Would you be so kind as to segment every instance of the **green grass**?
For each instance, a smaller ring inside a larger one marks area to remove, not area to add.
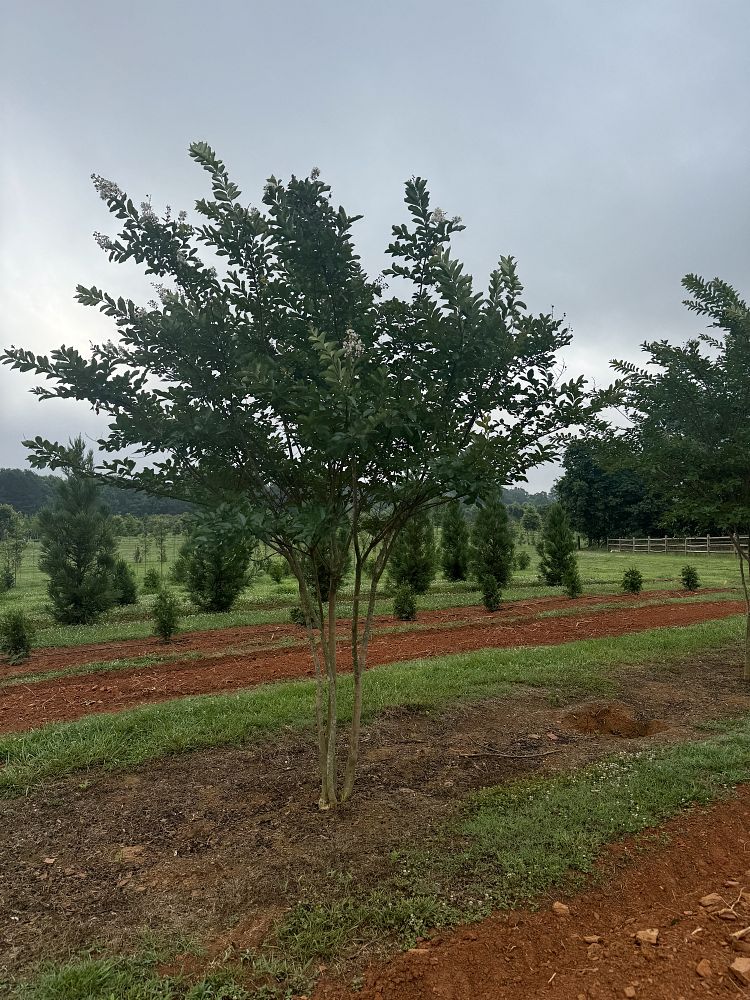
[[[89,643],[145,638],[152,634],[151,615],[153,596],[143,595],[137,606],[111,609],[104,621],[94,625],[70,627],[55,625],[46,609],[46,577],[38,569],[38,543],[32,543],[25,552],[17,586],[0,597],[0,611],[13,607],[23,608],[31,617],[37,630],[36,641],[37,646],[63,647]],[[704,587],[738,587],[737,563],[732,555],[681,555],[612,553],[583,549],[578,556],[585,593],[602,595],[619,592],[624,571],[632,566],[639,568],[644,576],[646,590],[680,588],[680,570],[687,561],[696,566]],[[184,631],[216,629],[287,622],[290,608],[299,602],[295,582],[290,577],[277,584],[262,573],[243,594],[232,611],[222,614],[205,614],[187,605],[181,626]],[[425,610],[481,604],[477,589],[470,583],[452,584],[438,577],[429,593],[418,599],[418,609]],[[532,556],[530,569],[514,573],[513,584],[503,595],[505,602],[561,594],[560,588],[547,588],[537,579],[537,558],[532,548],[525,546]],[[134,566],[138,579],[142,578],[146,566],[132,563],[132,556],[138,539],[124,538],[120,540],[121,553]],[[392,600],[385,584],[376,608],[376,614],[391,614]],[[181,540],[170,537],[167,546],[169,560],[162,569],[167,577]],[[351,584],[350,580],[344,587],[340,612],[343,617],[350,613]],[[151,557],[149,568],[157,565]]]
[[[294,681],[261,686],[229,694],[180,698],[115,714],[95,714],[78,720],[0,738],[0,759],[6,762],[0,773],[0,795],[18,795],[36,783],[91,767],[130,768],[167,754],[269,738],[285,727],[302,730],[312,726],[314,687],[312,681]],[[680,628],[655,629],[626,636],[569,643],[561,646],[479,651],[417,660],[375,668],[365,675],[365,720],[371,719],[387,708],[403,705],[439,706],[452,701],[473,700],[507,694],[512,685],[536,686],[569,693],[576,691],[605,692],[611,688],[615,671],[647,661],[662,663],[706,649],[740,642],[739,617]],[[351,677],[340,678],[339,715],[345,723],[351,713]]]
[[[258,993],[251,993],[238,983],[230,970],[215,973],[191,984],[180,978],[159,975],[154,963],[140,958],[93,958],[76,958],[62,965],[50,966],[31,982],[16,986],[11,995],[19,1000],[254,1000],[270,1000],[275,994],[269,990]]]
[[[558,893],[580,889],[607,844],[654,827],[690,805],[706,804],[727,793],[736,784],[750,780],[750,718],[745,718],[710,740],[680,744],[662,750],[620,755],[571,774],[518,782],[479,793],[467,803],[463,816],[429,845],[393,857],[394,876],[375,892],[350,894],[327,902],[301,902],[283,920],[277,936],[287,953],[301,960],[329,958],[389,934],[405,947],[433,929],[480,918],[495,909],[532,905],[553,889]]]

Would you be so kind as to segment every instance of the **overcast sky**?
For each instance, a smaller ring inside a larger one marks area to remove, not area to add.
[[[500,254],[516,255],[531,307],[568,313],[575,342],[565,359],[569,372],[607,381],[610,357],[636,358],[644,338],[686,339],[698,326],[681,304],[680,278],[689,271],[723,277],[750,294],[750,0],[460,0],[224,0],[220,5],[191,0],[0,0],[0,343],[46,352],[56,346],[108,339],[114,329],[107,320],[72,300],[77,282],[147,299],[151,297],[135,271],[109,264],[90,234],[115,230],[88,177],[94,171],[118,182],[137,203],[149,194],[155,207],[187,208],[208,192],[203,174],[186,156],[188,142],[204,138],[216,148],[249,202],[258,202],[265,177],[306,173],[316,165],[350,213],[364,213],[355,233],[367,270],[380,272],[392,224],[404,218],[403,181],[414,173],[429,178],[434,203],[468,225],[454,245],[481,286]],[[0,369],[0,466],[24,465],[23,437],[96,435],[100,423],[83,403],[38,401],[27,392],[34,381],[4,367]],[[548,488],[557,472],[549,467],[529,474],[532,488]]]

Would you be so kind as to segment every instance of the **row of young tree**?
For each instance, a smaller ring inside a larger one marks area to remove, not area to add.
[[[104,502],[93,472],[93,456],[80,437],[69,445],[76,458],[74,469],[63,478],[57,476],[50,504],[36,514],[39,545],[39,567],[48,577],[49,609],[55,621],[70,625],[90,625],[115,605],[134,605],[138,598],[138,587],[132,567],[119,553],[118,523]],[[257,547],[257,540],[249,536],[247,530],[220,518],[191,518],[191,526],[171,575],[185,586],[194,604],[204,611],[224,611],[229,609],[249,580],[252,557]],[[22,532],[23,519],[9,508],[0,508],[0,555],[7,550],[17,571],[19,541],[14,548],[15,532]],[[153,592],[163,588],[163,577],[153,568],[144,578],[144,589]],[[157,542],[166,524],[160,521],[149,525]],[[7,587],[13,585],[9,569],[2,575]],[[19,535],[24,546],[28,536]]]
[[[452,253],[451,242],[464,226],[432,204],[425,180],[413,177],[406,185],[407,218],[392,227],[388,269],[375,280],[366,274],[352,243],[352,228],[358,217],[335,205],[318,171],[284,183],[270,176],[258,206],[247,204],[223,163],[206,142],[195,142],[189,155],[208,175],[212,194],[196,201],[193,223],[186,213],[158,215],[147,201],[139,207],[113,181],[94,175],[94,184],[119,231],[96,239],[113,263],[138,264],[158,282],[157,298],[145,306],[94,287],[78,286],[77,301],[112,318],[118,337],[93,346],[88,356],[67,345],[47,356],[16,346],[4,352],[4,362],[40,377],[39,396],[85,399],[109,421],[95,475],[107,484],[192,502],[228,523],[234,516],[289,564],[298,583],[316,681],[315,713],[321,809],[351,797],[357,770],[365,674],[377,588],[397,539],[407,522],[451,498],[487,504],[496,485],[521,481],[528,469],[559,455],[572,430],[598,427],[609,406],[619,403],[633,420],[626,444],[653,466],[676,510],[716,514],[717,524],[750,525],[750,310],[729,285],[686,279],[693,306],[722,332],[681,348],[649,343],[649,370],[620,364],[618,381],[606,391],[590,391],[583,378],[560,380],[560,352],[572,339],[561,317],[529,312],[514,258],[503,256],[481,292]],[[351,617],[352,707],[344,762],[339,761],[338,603],[340,587],[348,564],[354,577]],[[28,443],[34,468],[75,469],[80,458],[63,444],[37,438]],[[383,294],[392,277],[398,294]]]
[[[445,579],[455,582],[473,579],[480,588],[484,605],[489,611],[496,611],[500,604],[502,591],[510,582],[514,569],[527,569],[531,558],[525,549],[518,550],[508,511],[497,494],[493,494],[474,511],[470,525],[460,500],[453,499],[446,505],[441,522],[440,543],[437,547],[432,520],[426,512],[409,520],[395,540],[388,565],[388,573],[396,589],[395,608],[398,617],[413,618],[415,609],[414,595],[426,593],[436,574],[439,561]],[[559,504],[551,504],[545,510],[545,518],[536,517],[531,530],[543,532],[537,545],[540,578],[550,586],[563,586],[572,598],[581,593],[581,583],[575,556],[575,542],[567,517]]]

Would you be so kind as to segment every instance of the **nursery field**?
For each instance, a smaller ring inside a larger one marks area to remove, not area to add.
[[[168,646],[151,637],[150,595],[92,627],[56,627],[45,609],[44,581],[31,554],[3,605],[23,606],[35,622],[36,648],[24,664],[0,666],[0,939],[0,992],[30,1000],[108,1000],[116,998],[255,1000],[316,995],[329,998],[554,997],[573,1000],[619,996],[741,995],[742,983],[729,965],[746,954],[730,936],[750,925],[750,797],[750,687],[741,680],[742,611],[735,561],[727,555],[695,558],[700,590],[680,588],[681,557],[582,551],[579,559],[585,594],[574,601],[539,583],[534,565],[516,574],[498,612],[486,612],[474,587],[437,580],[419,602],[416,622],[396,621],[386,586],[379,600],[365,690],[363,761],[355,799],[333,813],[317,811],[312,672],[303,631],[288,618],[296,599],[294,583],[260,574],[228,615],[207,615],[185,607],[181,631]],[[645,577],[641,594],[622,593],[622,573],[635,565]],[[344,678],[339,709],[342,720],[351,712],[351,684]],[[344,599],[340,624],[343,644],[349,609]]]

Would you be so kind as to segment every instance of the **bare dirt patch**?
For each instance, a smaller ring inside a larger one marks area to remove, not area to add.
[[[369,655],[369,666],[481,649],[555,645],[585,639],[622,635],[659,627],[683,626],[728,617],[745,610],[740,601],[711,601],[696,603],[649,604],[605,611],[587,610],[587,602],[556,598],[522,605],[514,604],[496,614],[465,608],[423,613],[414,630],[374,634]],[[314,674],[307,648],[293,647],[175,661],[159,665],[56,679],[0,689],[0,732],[18,732],[95,713],[118,712],[138,705],[189,695],[230,691],[282,680],[309,678]],[[178,649],[212,648],[211,643],[227,643],[227,636],[242,631],[248,641],[249,630],[228,630],[184,637]],[[269,628],[277,628],[279,639],[287,634],[285,626],[260,626],[257,638],[268,642]],[[562,606],[577,612],[563,617],[539,617],[544,612]],[[49,663],[40,651],[33,662],[37,669],[49,669]],[[348,652],[344,645],[341,652],[341,671],[349,669]],[[450,625],[458,613],[471,619],[463,624]],[[393,618],[380,618],[378,624],[396,625]],[[163,652],[176,648],[150,644]],[[49,653],[54,663],[61,654]]]
[[[40,960],[100,941],[119,949],[133,946],[138,930],[147,927],[160,934],[181,931],[205,942],[222,942],[229,955],[258,942],[262,929],[303,895],[311,900],[350,877],[358,887],[375,887],[393,873],[392,851],[424,843],[453,815],[467,792],[529,775],[575,768],[621,749],[635,749],[678,738],[699,738],[705,733],[696,727],[705,720],[750,711],[750,693],[739,678],[737,652],[712,654],[680,665],[666,679],[659,665],[628,672],[618,698],[635,712],[666,721],[670,729],[649,738],[573,733],[563,727],[561,717],[575,705],[553,707],[543,690],[520,691],[514,699],[496,699],[432,713],[413,705],[388,712],[364,732],[362,769],[356,799],[333,815],[317,811],[314,750],[308,737],[286,732],[277,742],[166,758],[127,773],[92,772],[47,785],[25,798],[0,803],[0,952],[10,970],[28,969]],[[480,752],[489,744],[497,753]]]
[[[579,706],[564,715],[562,722],[565,728],[580,733],[595,733],[630,738],[649,736],[664,730],[667,726],[663,722],[646,718],[630,706],[620,702],[608,702],[596,701]]]

